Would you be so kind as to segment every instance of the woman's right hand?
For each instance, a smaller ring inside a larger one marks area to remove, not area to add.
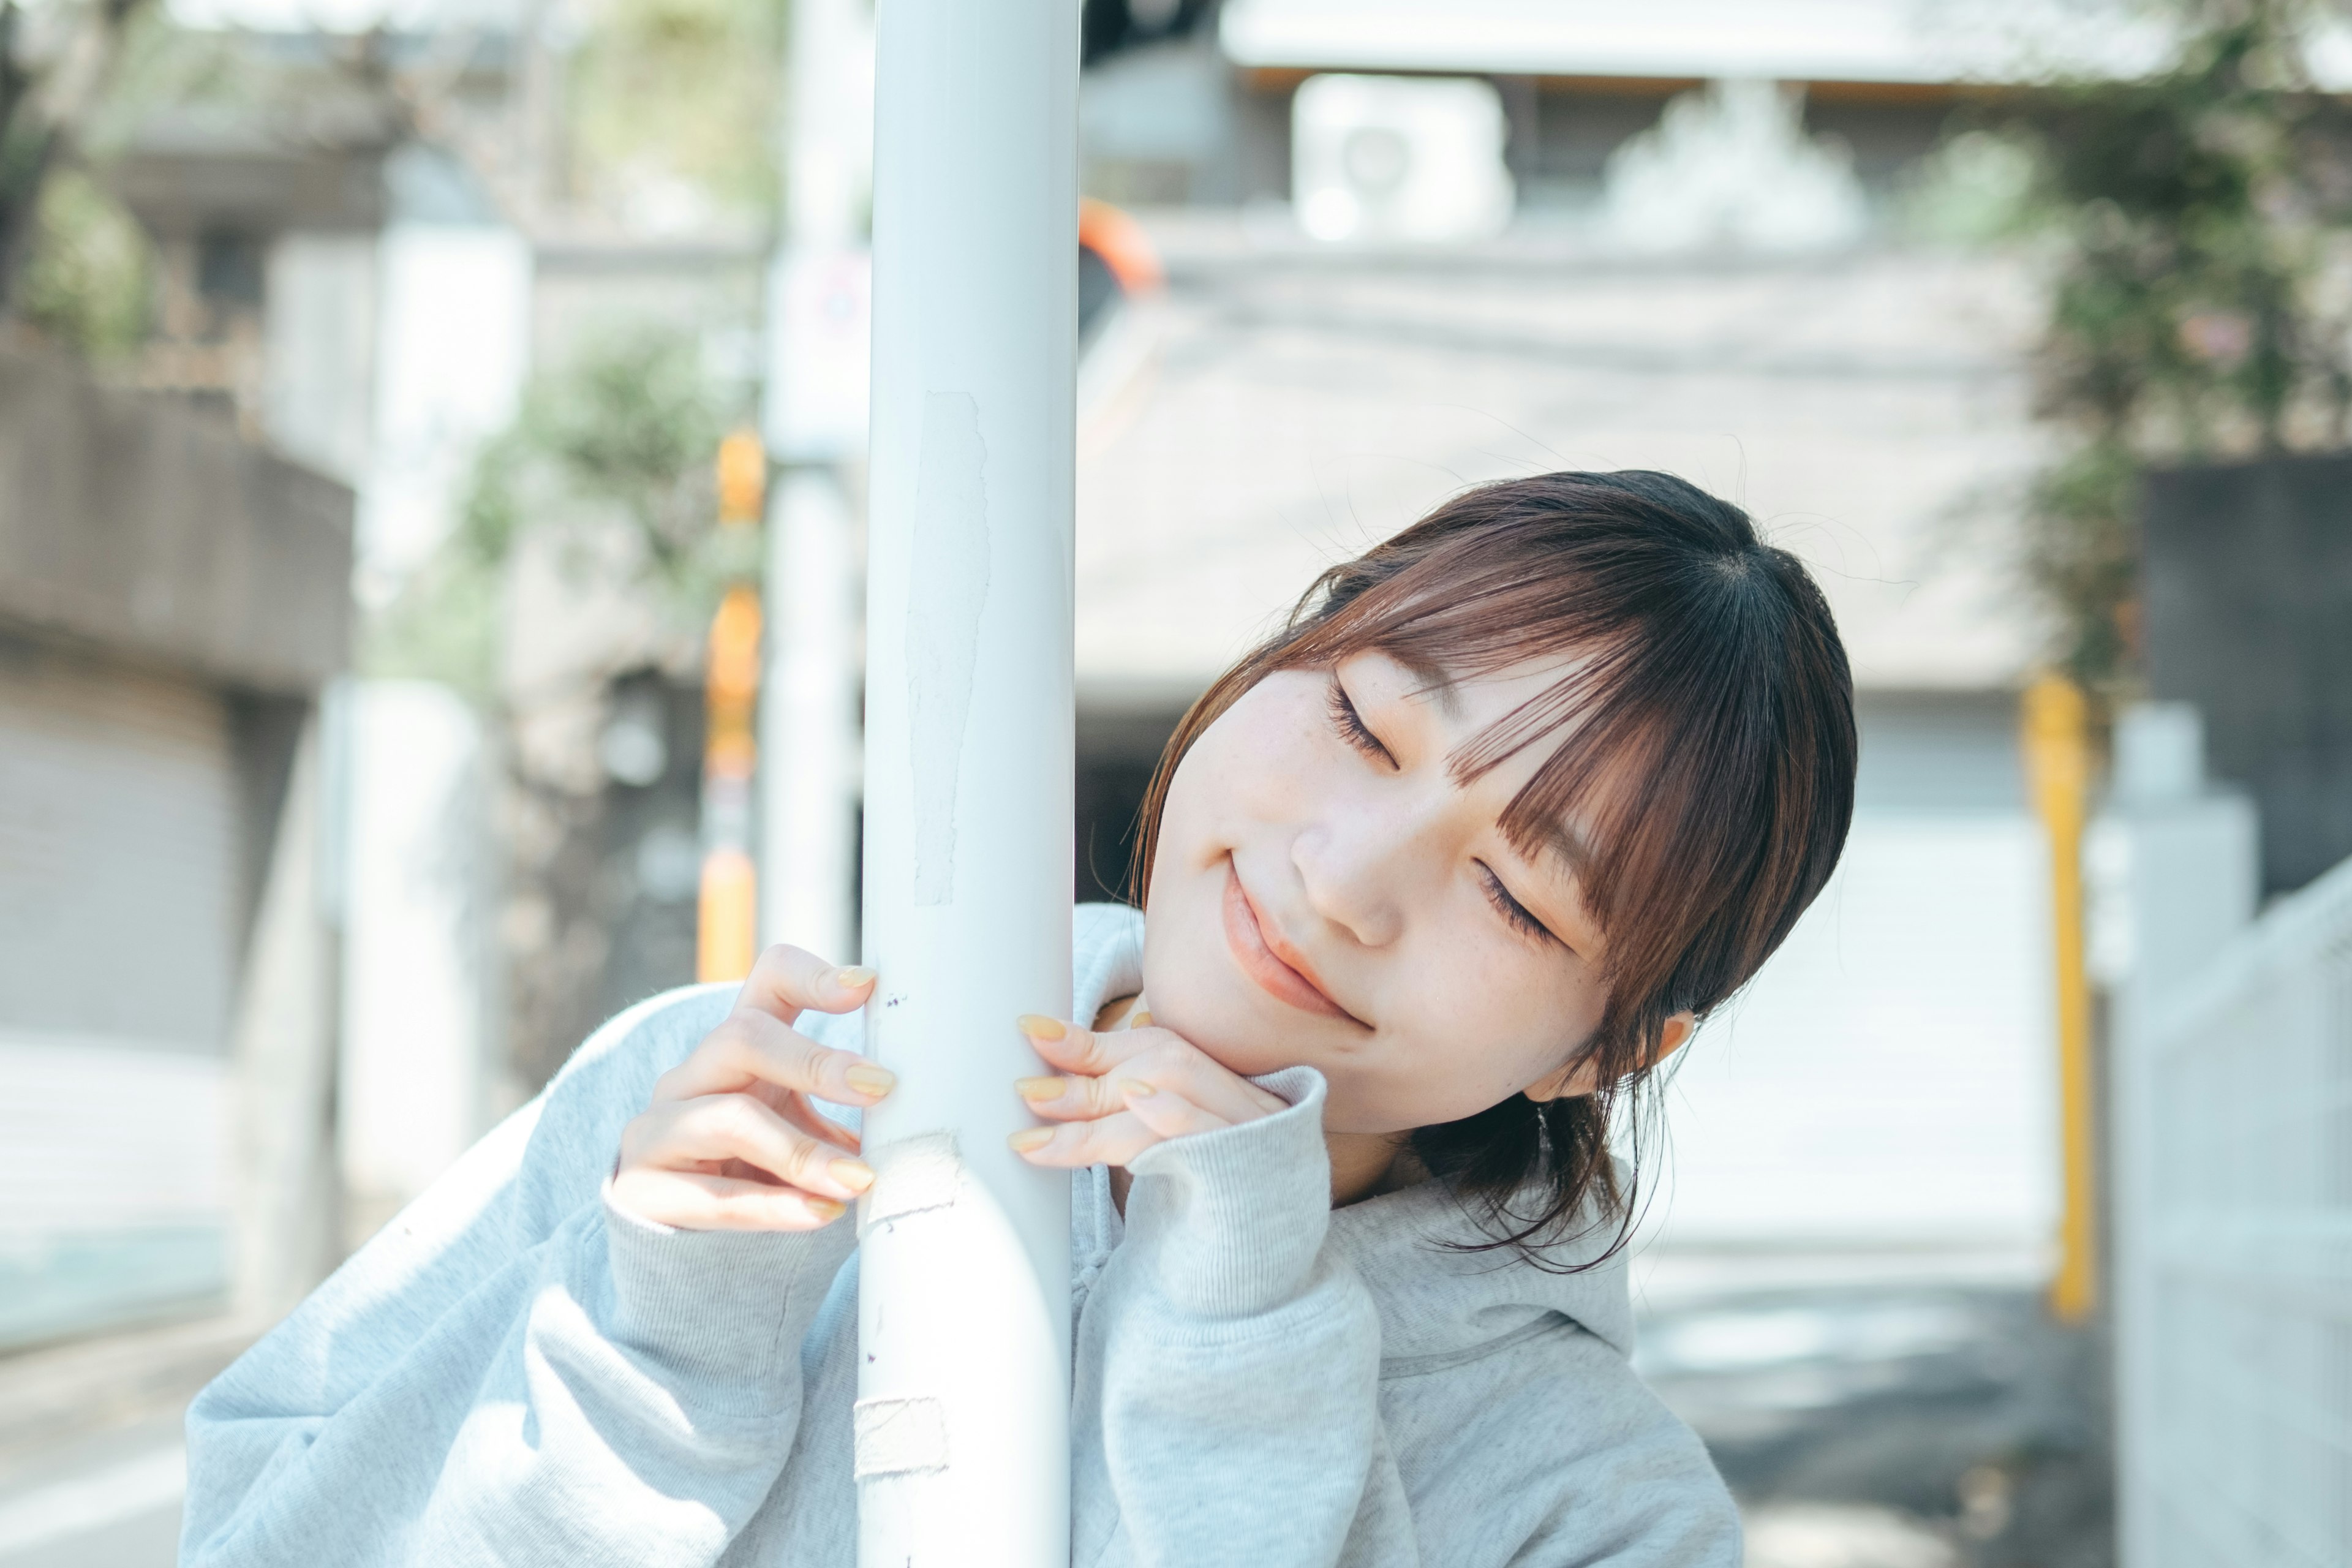
[[[816,1111],[811,1097],[863,1108],[882,1100],[896,1083],[893,1074],[854,1053],[826,1048],[791,1027],[804,1009],[846,1014],[868,1000],[876,977],[872,969],[835,967],[796,948],[778,945],[761,954],[727,1017],[677,1067],[656,1080],[648,1108],[624,1129],[611,1200],[635,1216],[684,1229],[812,1231],[841,1216],[846,1203],[873,1184],[873,1171],[856,1157],[859,1135]]]

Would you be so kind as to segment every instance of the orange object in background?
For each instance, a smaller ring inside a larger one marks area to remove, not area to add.
[[[702,864],[698,900],[697,976],[698,982],[738,981],[747,976],[756,959],[756,871],[750,855],[739,848],[709,852]]]
[[[1123,291],[1132,296],[1158,290],[1164,283],[1164,267],[1140,224],[1129,214],[1097,198],[1081,199],[1078,224],[1079,246],[1098,255]]]
[[[722,525],[756,523],[763,513],[767,458],[760,437],[749,428],[739,428],[722,439],[717,457],[717,479],[719,519]]]
[[[706,677],[706,735],[702,781],[702,858],[698,914],[697,974],[702,982],[739,980],[747,975],[757,956],[757,878],[751,849],[752,792],[757,757],[755,722],[760,684],[762,608],[757,590],[744,583],[729,588],[713,619],[709,638]],[[757,436],[740,429],[722,441],[716,462],[721,527],[749,527],[759,520],[764,499],[767,458]]]

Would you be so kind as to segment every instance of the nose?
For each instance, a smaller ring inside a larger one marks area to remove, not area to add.
[[[1310,909],[1365,947],[1379,948],[1393,943],[1403,931],[1406,910],[1413,903],[1416,882],[1424,878],[1433,851],[1429,842],[1432,824],[1415,811],[1378,809],[1363,800],[1335,800],[1292,840],[1291,858]]]

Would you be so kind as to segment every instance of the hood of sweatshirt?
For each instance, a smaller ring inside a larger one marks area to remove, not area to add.
[[[1473,1250],[1492,1240],[1476,1215],[1441,1183],[1431,1180],[1333,1211],[1328,1244],[1352,1264],[1372,1296],[1381,1321],[1384,1370],[1391,1375],[1430,1371],[1476,1359],[1508,1342],[1546,1331],[1564,1319],[1630,1355],[1633,1329],[1624,1255],[1587,1268],[1612,1239],[1613,1226],[1601,1226],[1583,1240],[1546,1249],[1546,1267],[1539,1267],[1514,1249]],[[1125,905],[1088,904],[1076,910],[1075,1016],[1088,1020],[1109,1000],[1134,994],[1142,987],[1142,915]],[[1080,1257],[1098,1256],[1115,1242],[1118,1223],[1108,1196],[1107,1173],[1098,1169],[1081,1180],[1073,1219],[1082,1234]]]

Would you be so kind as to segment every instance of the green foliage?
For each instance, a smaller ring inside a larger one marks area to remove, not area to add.
[[[78,135],[78,146],[99,160],[123,151],[142,122],[159,110],[249,112],[258,109],[283,110],[318,103],[320,74],[316,65],[294,65],[267,50],[254,48],[247,37],[229,30],[201,30],[177,26],[165,5],[150,4],[134,13],[125,25],[121,55],[109,87]]]
[[[702,369],[698,344],[690,336],[648,326],[595,341],[571,363],[531,382],[514,423],[480,449],[452,537],[371,626],[365,663],[372,672],[442,679],[487,700],[494,689],[501,588],[509,560],[530,530],[622,525],[637,548],[645,593],[678,626],[698,628],[710,616],[726,584],[757,570],[757,540],[716,527],[715,453],[726,427],[741,414]]]
[[[781,100],[788,0],[603,0],[571,62],[568,85],[572,129],[580,174],[593,193],[625,201],[652,181],[669,180],[698,193],[720,212],[761,221],[773,216],[778,194],[776,109]]]
[[[2329,237],[2348,216],[2338,184],[2346,119],[2336,105],[2305,89],[2290,24],[2297,8],[2263,3],[2196,37],[2180,66],[2162,78],[2063,93],[2042,135],[2042,190],[2067,250],[2055,291],[2043,368],[2045,402],[2052,410],[2156,454],[2284,448],[2293,414],[2317,406],[2339,436],[2347,395],[2343,319],[2330,319],[2315,294]]]
[[[2093,440],[2043,469],[2028,491],[2028,511],[2035,525],[2025,538],[2022,564],[2028,578],[2060,613],[2055,659],[2071,677],[2096,690],[2110,693],[2130,660],[2130,611],[2137,568],[2136,518],[2140,459],[2114,440]]]
[[[2020,213],[2052,262],[2049,317],[2036,363],[2040,412],[2067,432],[2070,447],[2031,489],[2024,563],[2029,579],[2062,624],[2059,657],[2076,679],[2111,695],[2131,683],[2137,473],[2148,463],[2271,453],[2345,441],[2352,398],[2352,319],[2328,289],[2352,225],[2352,110],[2311,88],[2297,47],[2310,8],[2295,0],[2175,0],[2185,39],[2173,67],[2147,79],[2055,87],[2007,115],[2002,138],[2032,154],[2033,175]]]
[[[682,334],[647,328],[608,336],[591,344],[572,363],[531,384],[515,424],[482,452],[459,528],[464,547],[487,563],[503,562],[519,531],[531,517],[601,505],[618,507],[635,527],[658,570],[672,576],[688,567],[695,547],[709,531],[715,505],[710,465],[726,422],[718,394],[703,372],[697,342]]]
[[[30,258],[17,286],[17,313],[51,340],[94,362],[117,359],[135,350],[147,331],[152,293],[152,259],[147,242],[135,219],[79,169],[54,172],[42,184]]]
[[[451,686],[485,708],[495,705],[504,573],[457,552],[445,548],[404,583],[393,600],[365,617],[358,663],[367,676],[429,679]]]
[[[1898,227],[1906,237],[1934,243],[1988,243],[2012,238],[2027,229],[2039,165],[2036,149],[2018,135],[1973,126],[1949,137],[1927,158],[1898,202]]]

